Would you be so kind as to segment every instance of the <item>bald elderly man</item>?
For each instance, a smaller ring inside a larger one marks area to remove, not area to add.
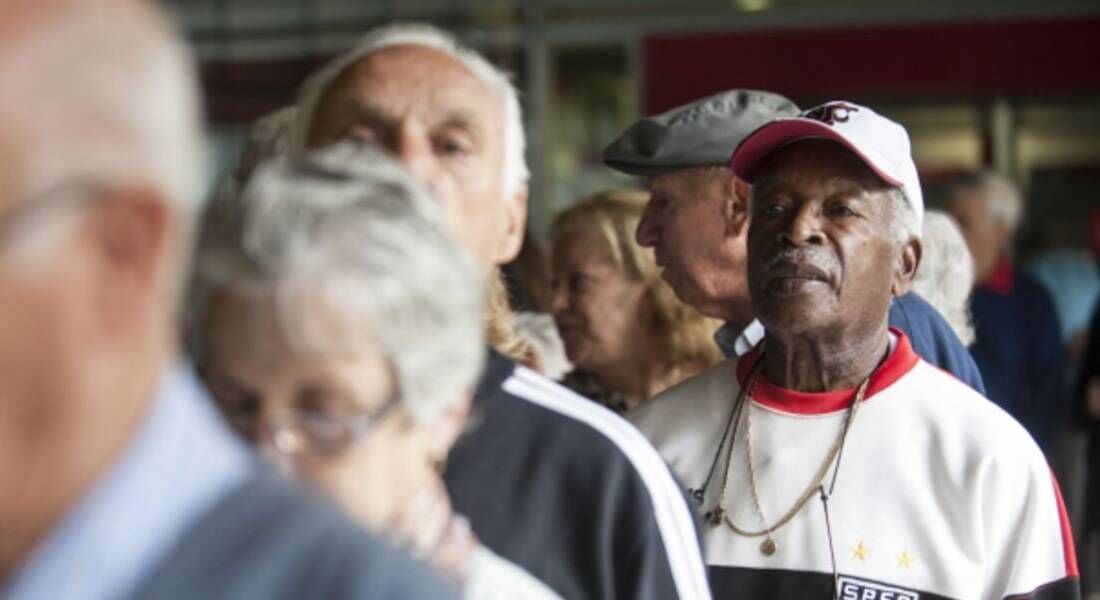
[[[774,119],[745,138],[732,156],[732,172],[752,186],[747,244],[749,294],[766,336],[747,353],[725,361],[665,392],[636,412],[635,422],[654,442],[683,481],[698,487],[707,516],[705,543],[715,598],[809,599],[1079,599],[1078,576],[1072,538],[1055,480],[1035,442],[1009,415],[957,379],[919,358],[905,332],[888,325],[891,300],[907,293],[921,256],[922,195],[905,128],[862,106],[835,101],[792,117]]]
[[[763,328],[754,317],[747,284],[745,239],[750,219],[748,208],[749,185],[731,172],[727,164],[732,151],[746,135],[772,118],[794,116],[798,110],[791,101],[775,93],[735,88],[637,121],[604,150],[604,161],[610,168],[643,177],[652,197],[636,232],[638,244],[653,248],[663,276],[681,299],[706,315],[726,321],[714,338],[727,357],[747,352],[763,335]],[[890,306],[890,323],[908,334],[918,355],[951,373],[984,395],[982,378],[974,359],[944,319],[922,298],[910,292],[895,299]]]
[[[364,533],[339,512],[300,491],[262,467],[231,434],[179,356],[175,316],[196,199],[200,143],[196,90],[186,49],[151,5],[131,0],[46,0],[8,3],[0,17],[0,287],[0,597],[10,600],[159,598],[455,598],[431,572]]]
[[[448,456],[445,480],[456,511],[468,517],[478,538],[490,549],[520,566],[566,598],[633,599],[710,598],[691,507],[673,477],[650,444],[620,417],[493,352],[470,407],[472,424]],[[517,95],[505,74],[442,31],[423,25],[387,26],[368,33],[358,46],[324,66],[303,88],[293,149],[322,147],[347,138],[374,142],[390,151],[437,197],[456,239],[470,249],[487,276],[518,253],[526,219],[527,171],[524,159],[524,134]]]

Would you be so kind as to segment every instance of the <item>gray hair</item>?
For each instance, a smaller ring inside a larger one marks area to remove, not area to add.
[[[922,234],[915,211],[908,196],[902,188],[893,188],[890,194],[894,202],[890,215],[889,227],[891,236],[897,243],[903,244],[911,239],[922,239]]]
[[[948,187],[948,198],[953,200],[959,198],[961,192],[973,192],[986,201],[986,211],[990,218],[1005,225],[1014,233],[1023,217],[1024,203],[1020,189],[1007,177],[993,171],[985,171],[961,176],[951,182]]]
[[[966,242],[953,218],[943,211],[929,209],[924,218],[923,251],[921,263],[913,283],[913,290],[935,307],[956,333],[964,345],[970,345],[976,339],[969,308],[969,299],[974,280],[974,266]]]
[[[228,292],[272,301],[278,328],[295,350],[307,353],[353,352],[374,344],[391,364],[402,401],[416,419],[428,421],[475,384],[484,360],[483,279],[472,260],[448,240],[437,204],[398,165],[378,150],[343,142],[328,149],[264,165],[257,170],[242,195],[217,198],[205,217],[192,278],[187,344],[197,363],[202,364],[210,303],[216,295]]]
[[[344,71],[373,53],[388,47],[403,45],[417,45],[439,50],[449,55],[469,69],[486,87],[500,97],[503,113],[504,146],[502,176],[505,195],[510,196],[530,178],[525,158],[525,135],[518,95],[508,74],[494,66],[479,53],[461,44],[450,34],[430,25],[417,23],[384,26],[370,30],[354,48],[331,61],[306,81],[301,88],[298,104],[299,114],[291,144],[294,152],[304,151],[309,133],[315,119],[318,106],[324,95]]]

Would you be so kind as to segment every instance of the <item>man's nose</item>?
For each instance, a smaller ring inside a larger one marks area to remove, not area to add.
[[[646,205],[635,232],[636,242],[643,247],[655,247],[659,241],[660,235],[659,220],[652,209],[652,201]]]
[[[437,178],[435,157],[429,139],[411,127],[404,127],[394,139],[394,147],[391,149],[398,159],[409,172],[415,178],[424,186],[430,188],[434,186]]]
[[[824,243],[825,238],[821,228],[822,222],[821,215],[818,207],[812,203],[805,203],[792,212],[780,233],[780,240],[792,246],[819,245]]]

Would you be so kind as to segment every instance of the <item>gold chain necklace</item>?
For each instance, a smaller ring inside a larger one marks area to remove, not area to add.
[[[750,531],[742,529],[732,522],[726,510],[726,494],[735,443],[731,441],[727,456],[719,504],[712,514],[710,520],[712,527],[724,523],[736,534],[746,537],[766,537],[759,548],[765,556],[772,556],[777,551],[777,546],[771,534],[788,523],[805,505],[822,484],[831,466],[844,444],[848,432],[863,399],[870,380],[870,375],[859,386],[852,404],[846,416],[844,426],[811,483],[791,508],[773,526],[768,526],[762,509],[753,461],[751,434],[751,395],[759,370],[753,372],[746,386],[750,400],[746,408],[745,415],[734,426],[734,438],[740,426],[741,420],[745,422],[748,470],[750,477],[750,488],[754,503],[764,529],[757,531]]]

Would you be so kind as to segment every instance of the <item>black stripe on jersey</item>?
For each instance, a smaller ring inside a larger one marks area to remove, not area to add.
[[[1004,600],[1080,600],[1081,596],[1079,580],[1075,577],[1072,578],[1068,577],[1063,579],[1046,584],[1029,593],[1009,596]]]
[[[758,569],[713,565],[708,568],[714,600],[741,600],[745,598],[776,600],[833,600],[833,576],[829,573],[772,569]],[[841,575],[841,580],[848,580],[847,584],[842,582],[842,600],[905,600],[910,597],[919,600],[958,600],[942,596],[867,579]],[[1063,596],[1021,596],[1029,600],[1062,600]]]

